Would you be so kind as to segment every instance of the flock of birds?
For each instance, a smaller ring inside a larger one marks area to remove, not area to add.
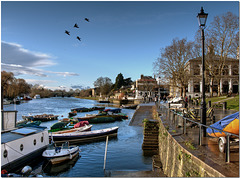
[[[65,29],[65,33],[70,36],[70,31],[66,30]],[[78,24],[76,22],[75,25],[72,27],[76,28],[79,28]],[[78,35],[76,38],[80,41],[81,41],[81,39]],[[88,22],[90,22],[88,18],[83,19]]]

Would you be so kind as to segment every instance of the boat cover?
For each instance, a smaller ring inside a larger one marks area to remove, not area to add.
[[[210,126],[214,128],[228,132],[235,134],[239,134],[239,112],[237,112],[233,114],[227,116],[215,123],[211,125]],[[222,132],[209,128],[207,128],[207,132],[210,136],[217,137],[226,136],[224,132]]]
[[[86,125],[89,125],[89,122],[87,121],[82,121],[78,122],[78,123],[74,125],[74,128],[78,128]]]

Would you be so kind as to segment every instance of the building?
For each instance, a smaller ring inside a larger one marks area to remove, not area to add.
[[[227,59],[225,63],[225,65],[222,74],[218,76],[220,80],[220,94],[238,93],[239,89],[239,60],[237,59]],[[202,88],[202,59],[193,59],[188,61],[187,65],[190,75],[188,86],[186,89],[186,95],[188,96],[195,97],[199,97],[201,96]],[[205,92],[206,96],[210,96],[213,92],[213,96],[217,96],[218,90],[218,83],[216,79],[212,79],[206,66],[205,82],[206,94]],[[218,60],[216,60],[217,64]]]
[[[158,87],[156,79],[151,76],[147,76],[141,75],[141,78],[137,80],[136,79],[135,92],[135,99],[143,99],[145,97],[151,98],[155,97],[155,92],[158,91]]]

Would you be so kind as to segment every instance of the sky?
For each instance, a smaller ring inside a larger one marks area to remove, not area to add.
[[[160,56],[160,49],[170,45],[174,38],[182,39],[186,37],[188,41],[193,41],[199,27],[196,15],[197,16],[202,6],[207,14],[208,12],[207,27],[212,22],[215,16],[221,15],[229,11],[238,16],[239,12],[239,1],[122,1],[15,1],[1,1],[1,71],[13,72],[16,78],[24,78],[28,84],[37,84],[53,90],[63,88],[67,90],[81,88],[94,87],[93,83],[100,77],[109,77],[114,84],[118,74],[122,73],[125,79],[130,77],[133,81],[139,79],[141,74],[149,76],[153,76],[153,62]],[[70,35],[65,34],[65,30],[69,31]],[[79,28],[73,27],[76,22]],[[76,38],[78,35],[81,39],[81,42]],[[89,18],[89,22],[85,20],[85,18]]]

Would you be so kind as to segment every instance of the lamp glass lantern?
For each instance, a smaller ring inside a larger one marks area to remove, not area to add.
[[[197,16],[199,24],[200,27],[204,28],[205,26],[208,15],[208,13],[204,13],[203,7],[201,7],[201,10],[199,14],[198,12],[198,16]]]

